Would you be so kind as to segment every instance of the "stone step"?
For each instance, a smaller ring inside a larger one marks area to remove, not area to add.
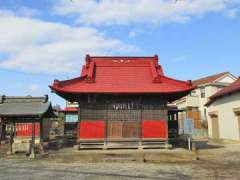
[[[139,142],[109,142],[106,144],[105,144],[102,142],[80,142],[80,149],[142,149],[159,148],[171,148],[171,145],[166,143],[167,142],[161,141],[152,141],[148,142],[142,142],[142,144],[139,144]]]

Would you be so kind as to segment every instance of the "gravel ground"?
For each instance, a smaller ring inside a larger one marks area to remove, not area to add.
[[[196,179],[209,180],[219,179],[240,180],[240,144],[235,144],[231,145],[226,145],[226,147],[198,150],[194,155],[200,160],[191,159],[173,162],[170,157],[168,162],[166,161],[157,163],[145,162],[109,162],[87,163],[79,162],[76,157],[76,160],[71,160],[71,164],[69,161],[64,162],[64,152],[61,158],[61,152],[58,153],[57,160],[53,158],[46,158],[34,160],[28,160],[25,158],[0,158],[0,179],[3,180],[12,179],[25,180],[32,179],[30,180],[53,179],[86,179],[94,180],[97,179],[102,179],[106,180],[111,179],[117,180],[118,179],[165,179],[169,180],[182,179]],[[176,151],[167,150],[171,154],[178,152]],[[177,150],[182,153],[188,152],[184,150]],[[76,152],[73,156],[77,156]],[[161,150],[157,150],[156,151],[161,152]],[[62,158],[61,162],[58,161]]]

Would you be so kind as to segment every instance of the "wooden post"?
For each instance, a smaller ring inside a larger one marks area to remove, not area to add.
[[[140,97],[140,105],[138,106],[141,106],[136,109],[140,108],[140,118],[137,120],[139,120],[138,127],[138,134],[139,138],[138,149],[142,150],[143,149],[142,146],[142,126],[143,118],[142,120],[143,116],[142,113],[143,115],[143,104],[142,97]]]
[[[32,125],[32,136],[31,147],[31,151],[30,158],[34,159],[35,157],[35,122],[33,122]]]
[[[6,132],[6,124],[3,123],[2,126],[1,137],[0,137],[1,139],[0,144],[1,142],[1,141],[5,140]]]
[[[191,151],[192,150],[192,146],[190,145],[192,145],[192,141],[190,135],[188,138],[188,150]]]
[[[105,115],[105,129],[104,127],[105,131],[104,144],[104,145],[103,149],[107,149],[108,139],[108,102],[105,101],[105,112],[106,110]]]
[[[78,150],[80,150],[80,128],[81,114],[80,107],[80,103],[78,100],[78,119],[77,132],[77,140]]]
[[[44,142],[43,144],[44,138],[44,132],[43,131],[44,127],[43,123],[43,119],[41,118],[39,122],[40,126],[40,130],[39,128],[40,134],[39,138],[40,140],[40,153],[44,153]]]
[[[12,146],[13,144],[13,135],[14,137],[13,126],[14,126],[12,122],[10,125],[10,135],[9,146],[9,150],[8,154],[12,154],[13,152]]]
[[[39,132],[40,130],[40,137],[39,135],[40,140],[40,144],[42,144],[44,138],[43,129],[44,128],[43,125],[43,121],[42,118],[39,122],[40,127]]]
[[[169,133],[168,120],[169,122],[168,115],[168,111],[169,113],[167,106],[167,102],[165,102],[165,107],[164,105],[165,110],[164,108],[165,114],[166,128],[166,133],[167,131],[166,137],[167,135],[166,144],[166,148],[170,147],[169,146]]]
[[[3,123],[1,117],[0,118],[0,145],[1,143],[3,131]]]
[[[177,126],[177,137],[179,134],[179,112],[177,110],[176,114]]]

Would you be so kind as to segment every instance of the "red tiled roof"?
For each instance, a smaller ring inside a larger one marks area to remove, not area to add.
[[[77,112],[78,111],[78,107],[66,107],[63,109],[59,111],[63,112]]]
[[[67,93],[70,94],[102,93],[112,93],[110,94],[119,93],[123,94],[130,93],[153,93],[164,94],[175,93],[188,92],[195,88],[195,86],[192,86],[190,81],[186,82],[177,80],[164,76],[162,68],[158,63],[158,56],[148,57],[91,57],[87,55],[86,58],[86,63],[83,67],[82,71],[81,76],[76,78],[64,81],[55,80],[53,84],[49,87],[59,94]]]
[[[207,106],[214,102],[215,100],[228,94],[233,93],[239,91],[240,93],[240,78],[238,78],[235,82],[226,87],[219,91],[215,94],[209,98],[209,100],[206,105]]]
[[[199,79],[193,81],[193,84],[197,86],[204,84],[211,83],[212,83],[216,80],[227,74],[229,74],[229,72],[224,72],[220,73],[209,76]]]

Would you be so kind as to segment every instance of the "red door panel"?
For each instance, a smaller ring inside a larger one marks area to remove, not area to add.
[[[103,139],[105,135],[105,122],[103,120],[93,121],[86,121],[82,120],[80,123],[80,138],[85,139]]]
[[[167,123],[166,125],[167,121],[165,120],[158,120],[160,121],[154,120],[143,120],[142,123],[142,138],[167,138]]]

